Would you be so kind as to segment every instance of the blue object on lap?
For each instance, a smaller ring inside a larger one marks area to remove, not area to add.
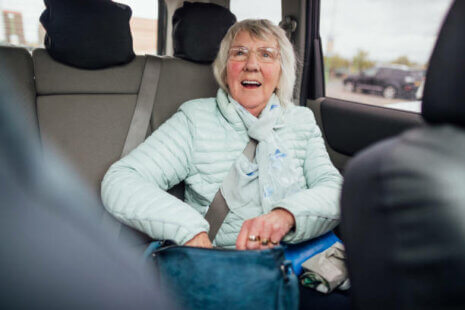
[[[292,261],[292,267],[294,271],[297,276],[302,273],[302,265],[307,259],[324,251],[330,247],[335,243],[342,241],[334,234],[335,233],[331,231],[319,237],[297,244],[288,244],[285,249],[284,252],[286,260]]]
[[[161,282],[172,290],[182,308],[192,310],[233,310],[252,309],[256,308],[262,310],[298,310],[299,296],[298,280],[293,271],[290,262],[285,259],[283,246],[278,246],[271,249],[242,251],[236,250],[199,248],[186,246],[178,246],[168,241],[152,243],[145,253],[157,266]]]

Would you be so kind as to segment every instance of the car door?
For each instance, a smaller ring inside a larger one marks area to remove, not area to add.
[[[357,86],[358,89],[364,91],[371,91],[376,90],[375,79],[376,75],[378,74],[379,70],[375,68],[371,68],[369,69],[361,72]]]
[[[384,88],[388,85],[389,85],[389,79],[391,75],[392,77],[392,70],[388,68],[380,68],[376,73],[372,80],[373,89],[377,91],[378,92],[382,92]]]

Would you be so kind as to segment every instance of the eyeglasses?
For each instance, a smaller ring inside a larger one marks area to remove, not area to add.
[[[267,63],[271,63],[276,61],[279,57],[279,49],[272,47],[260,47],[255,50],[250,50],[246,47],[232,47],[229,51],[229,59],[242,62],[247,61],[251,52],[255,53],[256,56],[259,62]]]

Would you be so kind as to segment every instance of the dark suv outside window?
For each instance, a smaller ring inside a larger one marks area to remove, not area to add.
[[[421,72],[415,71],[403,66],[397,66],[393,67],[377,67],[369,69],[357,75],[352,75],[343,80],[345,89],[354,92],[358,91],[379,94],[386,98],[392,99],[393,98],[399,97],[410,99],[416,99],[416,93],[421,84],[423,78]]]

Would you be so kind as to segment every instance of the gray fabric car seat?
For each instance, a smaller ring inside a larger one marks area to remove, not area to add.
[[[41,138],[46,148],[52,145],[62,152],[93,190],[96,196],[100,194],[100,182],[109,166],[120,157],[135,106],[145,62],[144,57],[139,56],[129,64],[100,70],[84,70],[62,64],[52,59],[44,49],[35,49],[33,53],[34,68],[37,96],[37,112]]]
[[[58,148],[70,161],[92,188],[99,196],[101,180],[111,164],[120,158],[135,106],[143,72],[145,60],[145,56],[137,56],[135,60],[126,65],[99,70],[87,70],[71,67],[57,62],[50,57],[44,49],[35,49],[33,55],[37,94],[37,112],[41,137],[46,147],[51,144]],[[159,57],[161,61],[159,84],[155,99],[152,115],[150,132],[155,129],[175,112],[182,103],[191,99],[214,96],[217,88],[210,65],[198,64],[172,57]]]
[[[126,65],[99,70],[85,70],[72,67],[54,61],[44,49],[35,49],[33,54],[37,93],[37,112],[41,137],[47,146],[52,144],[62,151],[92,188],[99,196],[101,180],[111,164],[119,159],[129,127],[136,102],[145,62],[145,56],[137,56],[135,60]],[[183,102],[197,98],[214,96],[217,88],[210,65],[198,64],[172,57],[159,57],[161,61],[159,84],[153,108],[150,131],[154,130],[174,113]],[[183,194],[178,192],[178,197]]]
[[[353,300],[358,309],[465,309],[465,211],[465,56],[465,1],[455,1],[443,25],[431,58],[426,80],[423,104],[423,116],[427,123],[424,127],[408,131],[398,137],[381,142],[359,154],[350,162],[346,171],[341,200],[342,214],[342,231],[347,250],[350,275],[353,287]]]

